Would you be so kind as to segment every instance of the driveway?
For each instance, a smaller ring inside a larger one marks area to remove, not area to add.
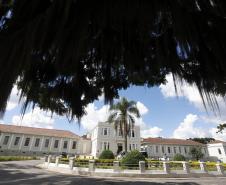
[[[42,161],[21,161],[15,162],[0,162],[0,184],[9,185],[141,185],[139,184],[146,185],[226,185],[226,178],[224,177],[213,178],[209,177],[202,178],[176,179],[169,178],[161,179],[154,178],[150,179],[144,179],[122,178],[97,178],[81,176],[69,175],[65,175],[47,171],[43,169],[36,168],[35,165],[39,164]]]

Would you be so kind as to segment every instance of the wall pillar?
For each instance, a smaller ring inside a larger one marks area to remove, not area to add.
[[[48,164],[52,162],[51,161],[52,156],[50,154],[48,157],[48,162],[47,160]]]
[[[115,172],[119,172],[120,170],[120,162],[118,161],[113,161],[113,171]]]
[[[140,173],[145,173],[145,161],[139,161],[139,167]]]
[[[170,169],[169,162],[163,161],[163,168],[165,173],[168,174],[170,173]]]
[[[59,164],[60,156],[57,156],[55,159],[55,163],[57,167]]]
[[[222,175],[224,174],[224,167],[219,163],[217,163],[216,166],[218,173]]]
[[[95,170],[95,160],[89,160],[89,172],[94,172]]]
[[[72,171],[73,170],[74,164],[74,160],[75,158],[74,157],[70,157],[69,160],[69,167]]]
[[[48,155],[45,155],[44,161],[47,162],[48,162]]]
[[[183,167],[183,171],[188,174],[190,173],[190,167],[188,162],[184,161],[182,163]]]
[[[200,162],[200,168],[203,173],[207,173],[206,163],[204,162]]]

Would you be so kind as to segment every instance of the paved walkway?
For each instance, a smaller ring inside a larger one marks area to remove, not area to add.
[[[142,179],[120,178],[97,178],[81,176],[76,176],[59,174],[51,172],[41,169],[34,167],[41,161],[19,161],[17,162],[0,162],[0,184],[7,185],[142,185],[200,185],[226,185],[226,177],[222,177],[212,178],[210,177],[206,178],[200,178],[178,179],[159,179],[155,178],[151,179]]]

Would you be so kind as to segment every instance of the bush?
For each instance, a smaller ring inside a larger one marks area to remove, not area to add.
[[[39,159],[35,156],[0,156],[0,161],[14,161],[29,160],[35,160]]]
[[[145,157],[137,150],[134,150],[128,153],[123,157],[121,161],[122,165],[127,166],[132,166],[130,165],[137,166],[139,165],[139,161],[145,161]]]
[[[186,159],[184,158],[186,157],[181,154],[176,154],[175,156],[174,154],[173,160],[176,161],[185,161]]]
[[[113,152],[110,150],[105,150],[100,154],[99,159],[114,159],[115,158]]]

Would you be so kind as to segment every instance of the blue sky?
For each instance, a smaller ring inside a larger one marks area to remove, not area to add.
[[[179,94],[175,93],[173,81],[171,75],[167,75],[167,84],[152,88],[132,86],[126,90],[121,90],[119,93],[121,97],[126,97],[127,99],[136,101],[142,115],[141,119],[137,119],[137,123],[141,128],[141,137],[155,137],[159,136],[166,137],[187,138],[192,137],[213,137],[226,141],[226,131],[221,134],[216,134],[216,125],[223,122],[226,120],[226,107],[224,101],[219,96],[217,98],[221,111],[221,116],[215,116],[209,109],[208,114],[204,108],[197,89],[185,83],[182,85],[178,85],[179,89]],[[100,97],[100,100],[95,102],[87,107],[87,115],[82,118],[80,127],[76,121],[69,123],[65,117],[60,117],[55,115],[51,118],[50,114],[42,111],[36,107],[34,111],[28,110],[22,121],[20,115],[20,105],[17,105],[18,100],[16,88],[14,88],[8,103],[6,114],[1,122],[7,124],[12,124],[28,126],[62,129],[69,130],[81,135],[92,129],[98,121],[106,121],[108,106],[103,104],[103,97]]]

